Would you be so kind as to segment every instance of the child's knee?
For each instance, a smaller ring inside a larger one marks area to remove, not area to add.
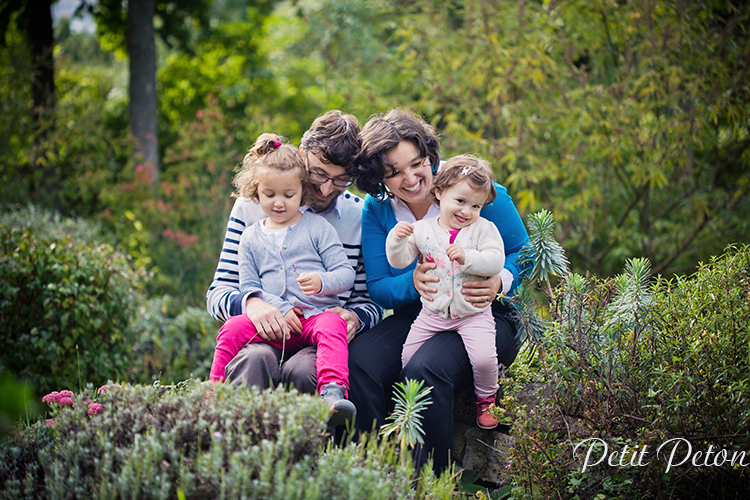
[[[325,312],[321,314],[323,314],[326,322],[330,328],[339,330],[342,329],[346,332],[348,328],[345,320],[339,315],[335,313],[331,312]]]
[[[217,342],[228,339],[234,339],[239,337],[242,333],[246,333],[251,337],[255,332],[255,328],[253,324],[246,315],[230,317],[220,328],[217,337]]]
[[[486,374],[497,374],[498,368],[497,361],[497,357],[483,357],[481,358],[472,360],[472,365],[475,372]]]

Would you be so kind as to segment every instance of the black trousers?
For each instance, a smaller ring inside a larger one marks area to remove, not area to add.
[[[402,347],[412,323],[421,310],[422,303],[418,301],[397,311],[374,327],[356,337],[349,345],[350,398],[357,408],[356,430],[365,432],[380,428],[392,407],[392,389],[394,383],[407,379],[424,380],[425,384],[433,388],[430,395],[432,402],[423,412],[424,445],[414,451],[415,465],[419,468],[431,458],[437,474],[449,465],[451,450],[453,446],[453,408],[454,392],[473,386],[472,368],[461,338],[455,331],[438,333],[426,342],[414,355],[407,366],[402,369],[401,364]],[[515,337],[517,328],[510,316],[511,308],[499,302],[493,302],[492,309],[496,325],[496,344],[499,363],[509,367],[520,349]]]

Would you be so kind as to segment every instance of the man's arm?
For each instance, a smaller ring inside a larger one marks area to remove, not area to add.
[[[376,325],[383,317],[384,310],[372,301],[366,287],[366,277],[362,254],[361,246],[360,245],[355,272],[355,281],[349,298],[344,305],[344,308],[353,312],[357,315],[360,323],[360,328],[354,333],[360,333]]]
[[[218,263],[213,280],[206,294],[207,311],[216,321],[225,322],[229,317],[242,314],[244,310],[243,303],[246,299],[240,292],[239,285],[239,271],[238,252],[241,235],[245,228],[251,225],[264,216],[258,204],[243,198],[237,198],[230,214]]]

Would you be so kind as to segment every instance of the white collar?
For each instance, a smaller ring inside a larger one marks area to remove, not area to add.
[[[416,218],[411,210],[405,202],[396,196],[390,198],[395,217],[396,217],[397,221],[405,221],[411,223],[416,222]],[[440,215],[439,205],[434,201],[430,206],[426,214],[422,219],[427,219],[432,217],[436,217]]]

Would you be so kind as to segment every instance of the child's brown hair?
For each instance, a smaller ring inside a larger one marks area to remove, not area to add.
[[[494,176],[489,162],[481,158],[470,155],[459,155],[449,159],[442,167],[434,182],[431,192],[439,204],[436,194],[444,191],[462,181],[466,181],[470,182],[472,186],[478,190],[484,190],[487,194],[487,198],[483,205],[491,204],[495,199],[497,195],[494,185]]]
[[[253,146],[243,160],[241,168],[233,180],[233,184],[238,190],[232,195],[258,200],[258,187],[261,173],[266,169],[279,172],[286,172],[298,170],[302,189],[301,205],[309,204],[313,193],[307,178],[307,172],[302,158],[298,149],[286,143],[285,139],[277,134],[265,133],[260,135]]]

